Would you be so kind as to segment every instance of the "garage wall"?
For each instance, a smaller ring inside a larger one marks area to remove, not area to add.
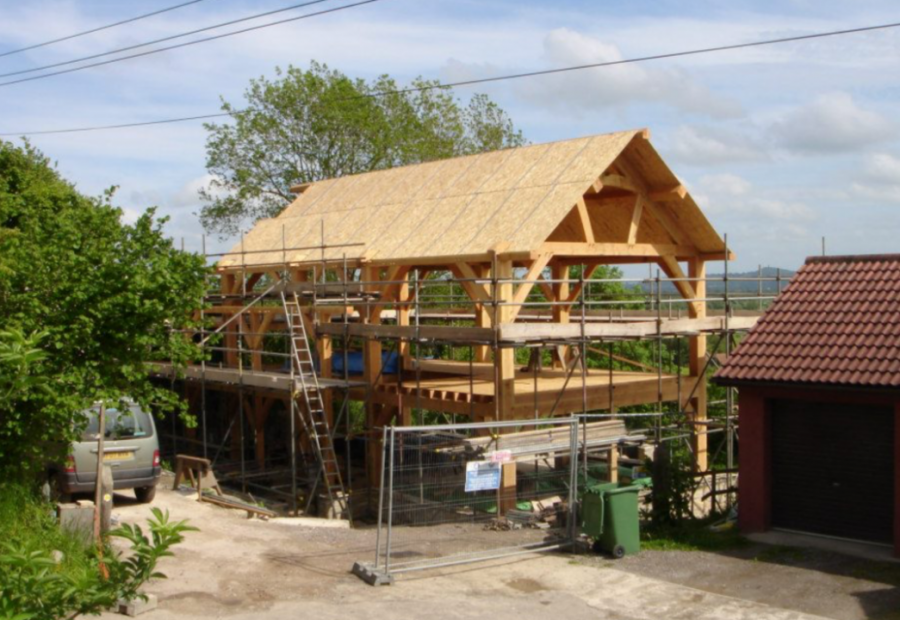
[[[739,455],[739,529],[745,533],[764,532],[772,526],[771,443],[772,422],[771,401],[778,399],[790,399],[852,403],[887,404],[894,408],[894,468],[894,501],[894,541],[895,555],[900,556],[900,401],[896,396],[825,388],[788,388],[746,385],[739,388],[739,425],[741,449]]]

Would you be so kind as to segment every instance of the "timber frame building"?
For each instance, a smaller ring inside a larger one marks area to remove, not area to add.
[[[272,344],[291,330],[286,306],[275,302],[275,294],[296,294],[305,333],[314,341],[319,384],[330,429],[347,406],[332,402],[338,392],[365,405],[364,428],[357,434],[377,439],[380,426],[413,424],[417,411],[437,411],[478,421],[527,419],[578,412],[612,412],[631,405],[672,403],[684,417],[699,470],[707,467],[706,404],[707,334],[751,327],[756,318],[707,312],[706,263],[731,259],[725,243],[653,147],[647,130],[634,130],[503,150],[321,181],[292,188],[298,197],[277,217],[261,221],[217,262],[217,289],[203,313],[222,337],[216,362],[190,367],[184,379],[195,411],[201,406],[196,386],[233,393],[238,385],[242,443],[245,419],[254,436],[257,466],[266,465],[266,416],[273,403],[298,400],[292,377],[284,372],[285,349]],[[649,264],[661,271],[680,298],[648,310],[591,294],[592,276],[602,265]],[[598,370],[580,362],[591,354],[616,358],[602,343],[667,337],[686,338],[689,344],[684,373],[668,374],[637,364]],[[377,478],[379,452],[369,449],[367,479]],[[442,301],[434,289],[459,291]],[[362,358],[353,375],[351,353]],[[298,436],[292,443],[302,448],[309,442]]]

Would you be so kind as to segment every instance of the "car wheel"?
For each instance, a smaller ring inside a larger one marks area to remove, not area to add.
[[[151,503],[155,497],[156,491],[156,486],[134,488],[136,498],[139,503]]]

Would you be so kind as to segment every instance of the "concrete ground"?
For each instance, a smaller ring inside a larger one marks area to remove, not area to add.
[[[742,558],[723,558],[747,567],[744,577],[760,585],[757,593],[708,586],[715,575],[700,576],[691,584],[682,565],[707,554],[695,555],[669,563],[670,569],[653,574],[644,565],[661,553],[673,559],[681,552],[653,552],[616,563],[598,558],[560,554],[546,554],[400,576],[394,586],[373,588],[349,573],[354,561],[371,559],[374,553],[374,530],[314,526],[292,519],[246,520],[245,513],[196,502],[196,497],[160,487],[154,506],[169,510],[173,518],[190,520],[201,531],[189,533],[172,558],[165,558],[158,567],[169,578],[148,584],[146,591],[159,596],[159,607],[145,616],[148,620],[224,617],[235,619],[273,617],[315,617],[323,620],[352,617],[443,620],[466,618],[520,619],[552,614],[569,620],[608,619],[801,619],[825,616],[838,618],[866,616],[836,616],[805,602],[804,592],[796,591],[796,601],[788,593],[796,589],[791,574],[780,576],[773,588],[786,594],[769,597],[765,592],[774,586],[764,580],[769,568]],[[137,505],[128,493],[118,493],[114,515],[126,522],[142,522],[150,513],[148,506]],[[649,558],[641,564],[631,561]]]

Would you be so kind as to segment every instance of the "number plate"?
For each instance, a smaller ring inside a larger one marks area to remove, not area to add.
[[[105,452],[103,461],[120,461],[133,460],[134,456],[134,451],[116,451],[114,452]]]

